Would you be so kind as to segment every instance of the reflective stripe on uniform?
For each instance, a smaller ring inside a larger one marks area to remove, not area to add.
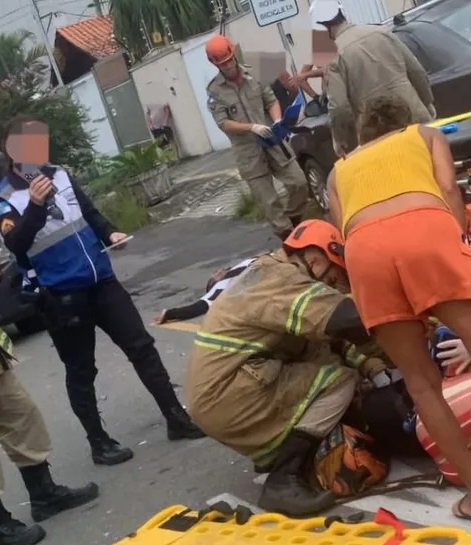
[[[326,365],[320,369],[309,390],[305,397],[298,406],[290,421],[282,433],[269,443],[260,449],[250,455],[251,458],[255,465],[261,468],[265,468],[271,464],[275,459],[279,448],[286,439],[293,428],[297,425],[307,409],[317,397],[339,379],[343,372],[342,368],[337,365]]]
[[[221,350],[226,352],[235,353],[253,354],[256,353],[267,352],[266,348],[263,344],[255,342],[251,342],[233,337],[208,333],[199,331],[194,342],[196,346],[213,350]]]
[[[1,329],[0,330],[0,347],[2,351],[6,353],[9,357],[13,358],[13,344],[6,332]]]
[[[291,306],[286,327],[287,332],[294,335],[299,336],[301,332],[303,315],[310,300],[315,296],[326,290],[326,286],[322,282],[317,282],[311,287],[302,293],[296,298]]]

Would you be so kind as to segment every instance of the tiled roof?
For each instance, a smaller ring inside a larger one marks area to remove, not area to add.
[[[113,37],[113,26],[111,16],[104,16],[102,17],[95,17],[87,19],[78,23],[58,28],[56,32],[73,45],[97,59],[105,58],[118,52],[120,48]]]

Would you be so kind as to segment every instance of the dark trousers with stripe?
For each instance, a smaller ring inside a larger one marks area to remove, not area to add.
[[[169,416],[172,409],[179,405],[167,372],[155,347],[153,337],[146,331],[143,321],[130,296],[116,279],[112,278],[101,282],[85,293],[86,301],[72,321],[53,324],[48,330],[66,370],[66,385],[72,409],[81,422],[91,443],[107,436],[103,429],[98,409],[94,383],[97,373],[95,361],[95,330],[97,326],[104,331],[119,348],[126,354],[143,384],[152,395],[165,416]]]

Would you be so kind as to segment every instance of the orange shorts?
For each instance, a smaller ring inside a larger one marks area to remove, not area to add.
[[[419,208],[363,223],[354,228],[347,236],[345,251],[347,268],[351,283],[353,296],[364,324],[367,329],[383,324],[396,321],[421,319],[426,312],[438,303],[455,300],[471,300],[471,248],[463,243],[460,226],[452,214],[446,210],[437,208]]]

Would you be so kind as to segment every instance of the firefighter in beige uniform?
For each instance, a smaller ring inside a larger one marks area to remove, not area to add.
[[[50,473],[47,459],[51,451],[50,437],[40,412],[16,376],[12,368],[15,362],[12,343],[6,333],[0,329],[0,443],[11,461],[18,467],[30,496],[32,516],[35,521],[44,520],[64,510],[82,505],[96,498],[98,494],[98,486],[92,482],[80,489],[72,489],[54,484]],[[0,545],[32,545],[42,540],[45,535],[44,529],[37,525],[28,527],[13,518],[0,501]],[[3,474],[0,466],[0,494],[3,490],[4,484]]]
[[[259,469],[272,471],[265,484],[259,505],[265,509],[293,516],[310,515],[330,505],[331,498],[327,492],[313,493],[300,476],[306,461],[339,422],[351,404],[360,372],[372,379],[385,374],[385,366],[373,347],[366,344],[357,352],[354,343],[363,344],[369,341],[352,300],[330,285],[349,290],[344,265],[340,233],[331,224],[318,220],[309,220],[300,224],[285,242],[283,250],[259,258],[214,302],[197,334],[186,381],[186,392],[189,412],[197,424],[210,436],[251,459]]]
[[[219,68],[220,72],[207,88],[208,98],[208,107],[220,129],[224,131],[230,139],[236,154],[238,167],[241,176],[248,184],[255,199],[262,208],[275,233],[283,240],[301,220],[306,206],[308,195],[307,185],[303,172],[295,160],[292,150],[285,144],[264,149],[256,137],[269,137],[271,133],[270,125],[281,119],[281,108],[271,88],[263,86],[255,80],[248,69],[238,63],[235,57],[235,46],[224,36],[215,36],[207,44],[206,49],[209,60]],[[288,194],[286,208],[282,205],[273,183],[273,176],[284,184]]]
[[[310,7],[313,30],[327,30],[331,39],[335,40],[338,55],[328,68],[327,81],[327,91],[329,102],[329,111],[334,144],[337,154],[350,151],[357,146],[355,123],[370,99],[383,95],[396,95],[404,99],[411,109],[414,123],[427,123],[435,116],[434,99],[427,73],[415,56],[401,40],[387,29],[373,25],[356,25],[348,24],[341,3],[337,0],[313,0]]]

